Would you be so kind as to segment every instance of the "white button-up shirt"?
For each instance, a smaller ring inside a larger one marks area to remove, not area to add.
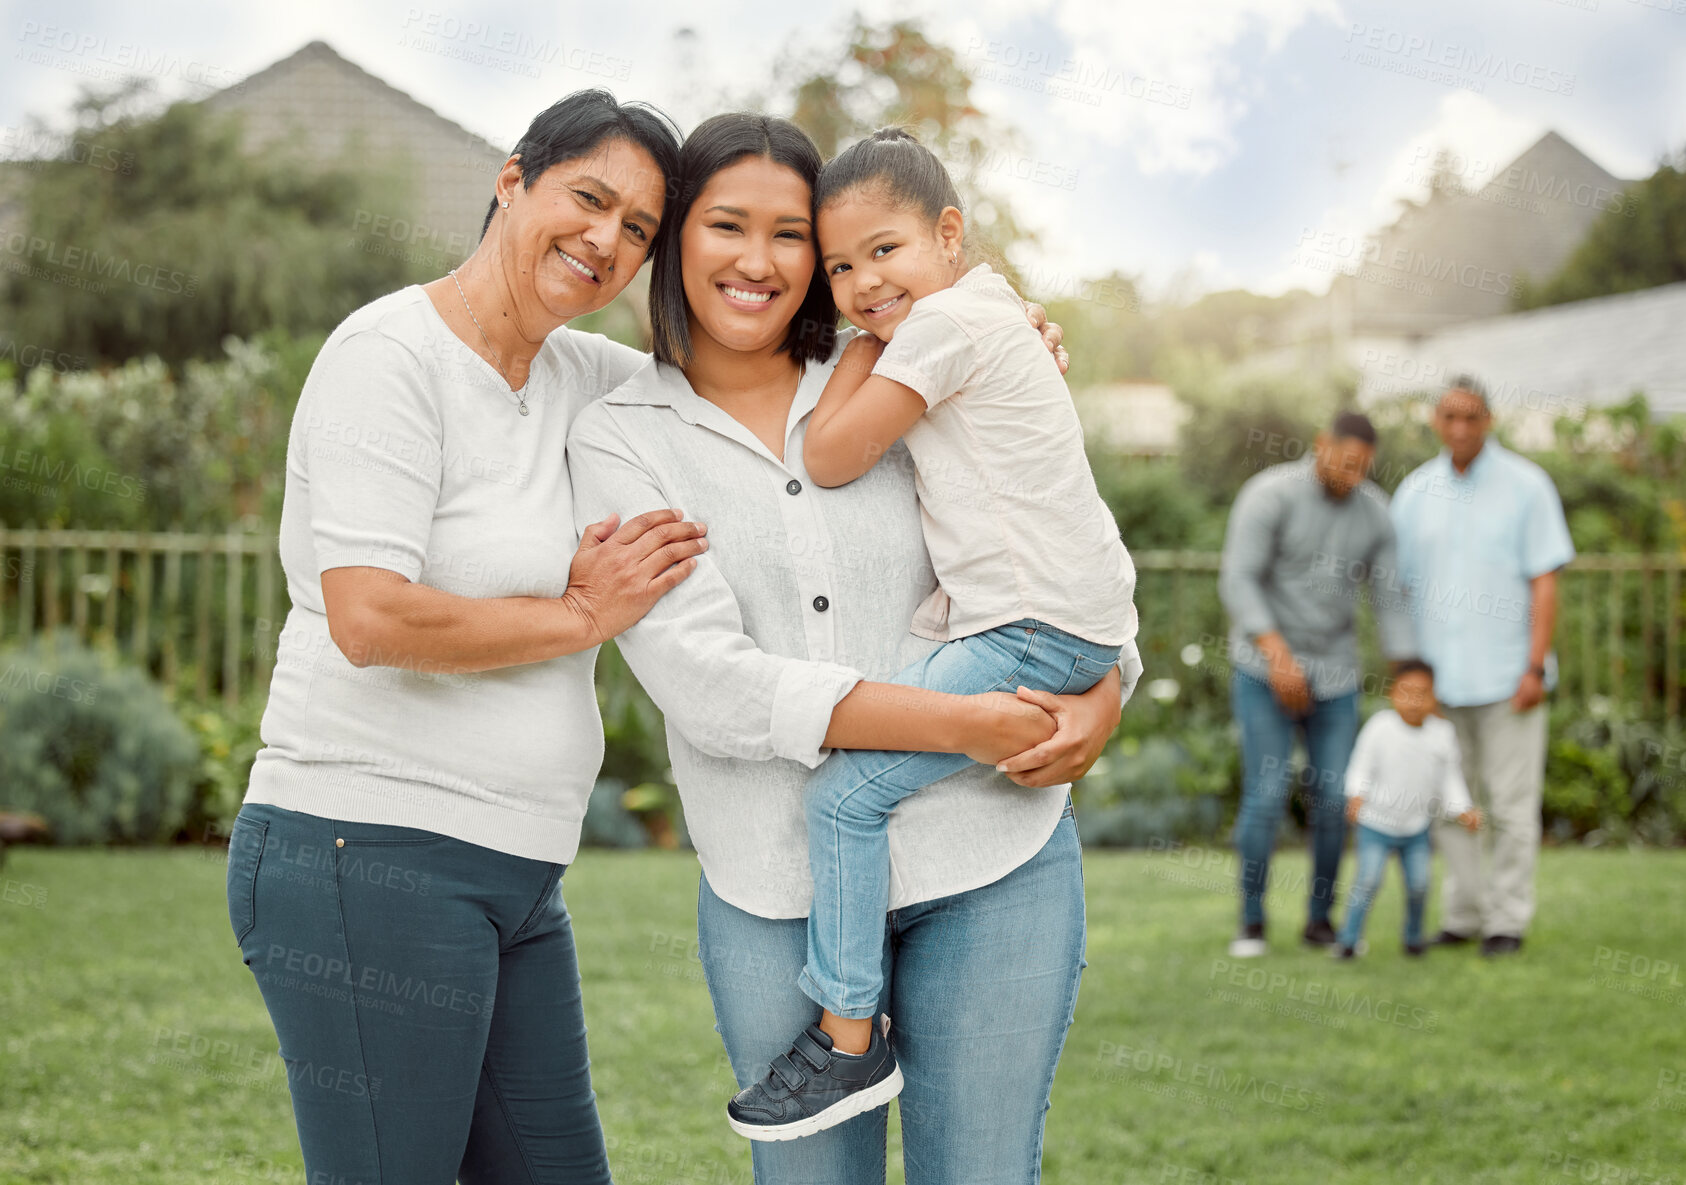
[[[673,506],[708,526],[710,547],[692,574],[616,641],[632,670],[665,716],[670,755],[690,834],[712,889],[729,903],[765,918],[805,917],[812,895],[802,801],[806,778],[827,754],[822,744],[834,706],[862,679],[885,681],[935,646],[908,631],[914,612],[937,585],[922,536],[911,458],[898,443],[866,476],[829,490],[810,481],[802,462],[804,427],[841,350],[842,341],[828,364],[809,364],[787,417],[782,460],[739,421],[695,393],[679,370],[654,362],[578,417],[567,443],[577,525]],[[973,889],[1000,879],[1039,852],[1060,819],[1069,786],[1025,790],[985,765],[973,765],[903,800],[889,820],[892,909]],[[1141,671],[1133,643],[1120,662],[1127,698]]]

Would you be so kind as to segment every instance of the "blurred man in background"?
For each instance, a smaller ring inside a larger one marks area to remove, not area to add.
[[[1266,953],[1264,901],[1272,848],[1290,791],[1290,759],[1296,734],[1304,737],[1308,760],[1299,782],[1305,787],[1313,870],[1303,941],[1329,947],[1336,940],[1330,913],[1345,834],[1344,777],[1358,728],[1357,598],[1368,587],[1388,658],[1400,660],[1413,654],[1411,625],[1403,601],[1384,593],[1384,582],[1395,576],[1394,540],[1385,493],[1365,479],[1375,455],[1376,433],[1366,416],[1349,412],[1337,416],[1330,430],[1318,434],[1310,456],[1259,472],[1241,488],[1228,520],[1219,581],[1220,595],[1231,619],[1232,705],[1242,735],[1243,795],[1234,837],[1240,858],[1241,926],[1230,948],[1231,957],[1257,957]]]
[[[1485,389],[1474,377],[1458,376],[1439,399],[1434,421],[1444,451],[1405,477],[1392,502],[1403,585],[1409,591],[1420,654],[1435,668],[1437,696],[1457,732],[1467,783],[1490,823],[1490,854],[1478,837],[1442,823],[1439,838],[1445,860],[1440,945],[1461,945],[1480,936],[1483,955],[1504,955],[1518,951],[1534,910],[1534,874],[1539,842],[1547,724],[1544,692],[1556,679],[1551,643],[1557,608],[1557,573],[1575,554],[1557,491],[1545,470],[1487,438],[1493,421]]]

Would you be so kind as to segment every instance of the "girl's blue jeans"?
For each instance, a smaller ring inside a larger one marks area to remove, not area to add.
[[[231,832],[227,878],[229,917],[244,960],[253,972],[278,1036],[308,1180],[339,1185],[495,1185],[512,1181],[576,1185],[611,1181],[590,1078],[579,976],[571,924],[561,893],[562,866],[511,855],[419,829],[339,821],[253,803],[242,808]]]
[[[963,754],[836,749],[809,781],[805,799],[814,894],[808,925],[808,959],[798,981],[803,993],[837,1016],[856,1019],[874,1016],[883,993],[883,940],[890,885],[888,815],[903,798],[973,763]],[[1029,618],[944,644],[898,674],[891,682],[958,694],[1015,691],[1020,685],[1058,695],[1088,691],[1116,664],[1121,647],[1093,643]]]
[[[879,919],[878,957],[884,993],[878,1007],[893,1018],[890,1040],[906,1081],[898,1103],[907,1185],[1029,1185],[1040,1180],[1044,1129],[1055,1073],[1074,1012],[1083,961],[1085,926],[1080,844],[1070,805],[1040,852],[1000,880],[977,889],[900,908]],[[765,1076],[770,1062],[790,1048],[791,1037],[818,1019],[820,1009],[795,986],[808,951],[804,919],[767,919],[746,912],[718,898],[704,877],[697,906],[700,955],[724,1047],[737,1083],[745,1087]],[[751,1148],[756,1185],[883,1185],[886,1179],[887,1104],[818,1134],[787,1142],[755,1142]]]

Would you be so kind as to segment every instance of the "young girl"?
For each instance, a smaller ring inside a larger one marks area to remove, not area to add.
[[[1102,678],[1137,631],[1133,566],[1088,468],[1080,425],[1061,374],[1010,285],[986,265],[968,266],[958,196],[941,162],[906,132],[888,128],[849,148],[824,168],[814,194],[821,259],[838,308],[864,332],[849,342],[807,425],[803,456],[810,478],[828,488],[859,478],[900,438],[914,460],[926,542],[940,585],[914,616],[913,633],[946,643],[895,681],[962,695],[1025,688],[1056,694],[1084,692]],[[825,1011],[759,1081],[727,1106],[733,1129],[755,1140],[792,1140],[833,1126],[894,1098],[903,1083],[879,1015],[889,890],[888,815],[904,797],[964,767],[970,759],[959,754],[836,750],[810,780],[806,802],[814,896],[809,918],[809,955],[799,985]]]

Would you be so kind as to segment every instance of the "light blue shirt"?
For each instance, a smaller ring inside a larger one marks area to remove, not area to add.
[[[1458,475],[1445,451],[1407,475],[1390,504],[1397,541],[1400,585],[1408,596],[1421,656],[1434,667],[1436,696],[1449,707],[1483,705],[1509,699],[1529,665],[1531,579],[1565,566],[1575,555],[1558,492],[1543,469],[1488,438],[1465,472]]]

